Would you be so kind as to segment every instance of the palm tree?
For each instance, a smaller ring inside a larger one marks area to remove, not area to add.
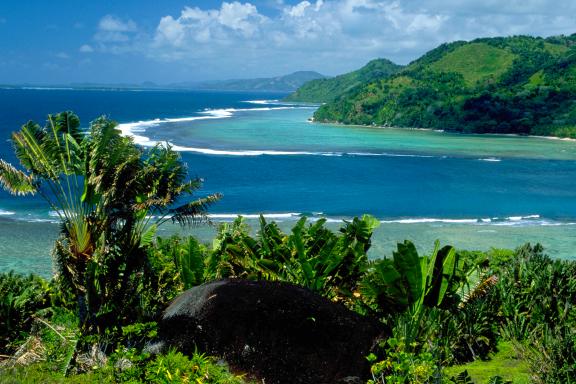
[[[77,296],[81,324],[87,332],[100,331],[105,327],[126,321],[130,313],[127,303],[134,291],[131,281],[136,273],[142,271],[146,260],[145,249],[151,242],[158,225],[170,220],[185,225],[205,220],[208,207],[220,198],[219,193],[191,200],[192,195],[202,184],[200,179],[187,180],[187,170],[179,155],[168,146],[159,145],[147,151],[136,146],[130,138],[121,136],[116,123],[104,117],[99,118],[91,123],[89,132],[82,131],[78,117],[70,111],[48,116],[46,127],[30,122],[11,135],[16,154],[25,172],[0,159],[0,184],[9,192],[15,195],[40,194],[59,216],[62,225],[60,237],[56,242],[53,252],[60,275]],[[184,197],[189,199],[185,204],[177,205]]]

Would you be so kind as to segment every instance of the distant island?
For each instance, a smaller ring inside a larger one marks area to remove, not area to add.
[[[443,44],[404,67],[387,65],[388,71],[372,77],[369,70],[371,64],[358,71],[331,79],[310,82],[288,97],[288,100],[327,102],[314,113],[315,121],[365,125],[428,128],[467,133],[505,133],[567,137],[576,138],[576,34],[543,38],[522,36],[487,38]],[[366,79],[355,85],[346,80],[368,72]]]
[[[10,84],[0,85],[0,88],[37,88],[46,89],[50,88],[59,89],[101,89],[124,90],[205,90],[228,91],[251,91],[274,92],[293,92],[309,81],[326,78],[326,76],[313,71],[299,71],[286,75],[268,78],[240,79],[182,82],[166,84],[158,84],[148,81],[140,83],[111,83],[107,84],[97,83],[78,83],[46,85],[26,84],[22,84],[14,85]]]
[[[243,79],[235,79],[218,81],[195,83],[188,83],[189,87],[194,89],[213,90],[258,91],[293,92],[306,83],[312,81],[326,78],[322,74],[312,71],[298,71],[288,75],[269,78]],[[172,84],[173,87],[179,87],[186,86],[187,83]]]

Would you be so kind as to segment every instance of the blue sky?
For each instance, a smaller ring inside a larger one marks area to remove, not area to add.
[[[359,68],[371,59],[383,56],[403,65],[444,41],[467,40],[479,37],[521,34],[544,36],[576,33],[576,1],[572,0],[482,0],[310,0],[306,1],[272,0],[233,1],[59,0],[1,0],[0,12],[0,83],[64,84],[78,82],[119,83],[136,83],[151,81],[163,84],[174,82],[273,76],[301,70],[315,70],[327,75],[335,75]]]

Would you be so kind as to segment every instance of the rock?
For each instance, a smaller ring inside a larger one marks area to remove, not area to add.
[[[241,370],[264,380],[266,384],[302,383],[311,384],[350,382],[368,379],[369,365],[366,358],[382,333],[380,322],[363,317],[304,288],[287,283],[231,279],[208,283],[188,290],[175,299],[165,311],[159,327],[160,344],[165,348],[173,346],[185,353],[191,354],[197,349],[203,352],[223,357],[233,369]]]

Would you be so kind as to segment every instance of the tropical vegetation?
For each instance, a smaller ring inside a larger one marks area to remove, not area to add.
[[[320,107],[314,115],[316,121],[352,124],[417,128],[428,128],[467,133],[506,133],[576,137],[576,106],[573,101],[576,94],[576,34],[569,36],[557,36],[546,38],[520,36],[477,39],[469,42],[459,41],[441,45],[393,74],[367,80],[334,99],[323,99],[328,103]]]
[[[286,101],[321,103],[333,101],[355,87],[378,79],[384,79],[398,72],[403,67],[385,59],[374,59],[358,70],[331,78],[323,78],[308,81],[284,99]]]
[[[55,275],[49,282],[39,277],[0,273],[0,382],[167,382],[246,383],[252,379],[240,372],[230,372],[226,364],[199,351],[189,355],[173,350],[151,356],[144,346],[156,338],[161,311],[179,294],[189,288],[220,278],[285,281],[305,287],[364,316],[376,318],[388,334],[366,358],[371,362],[372,383],[430,383],[515,382],[576,383],[576,262],[550,259],[539,245],[527,244],[515,250],[465,251],[437,242],[431,254],[420,254],[411,241],[400,242],[393,253],[373,260],[368,257],[372,235],[380,222],[369,215],[343,222],[337,232],[328,228],[324,219],[310,221],[303,216],[288,233],[262,216],[254,233],[241,216],[230,223],[221,223],[212,244],[203,244],[192,237],[156,238],[155,227],[168,220],[186,224],[205,219],[207,207],[218,199],[219,195],[192,198],[201,181],[186,179],[186,170],[177,154],[163,145],[145,151],[115,130],[115,123],[101,117],[92,123],[89,130],[82,130],[76,115],[66,112],[50,116],[45,128],[29,122],[12,139],[23,170],[2,161],[0,165],[0,180],[5,188],[16,194],[40,193],[61,217],[61,234],[54,247]],[[494,375],[479,376],[479,365]],[[498,368],[511,363],[514,371]],[[521,377],[507,376],[511,371]]]
[[[146,257],[146,247],[153,239],[157,226],[168,220],[185,224],[203,218],[207,207],[220,197],[215,195],[178,203],[180,198],[189,198],[202,182],[198,179],[186,180],[187,171],[178,154],[166,146],[159,145],[146,151],[136,146],[130,138],[123,137],[114,122],[102,117],[92,122],[88,132],[82,130],[77,116],[68,111],[48,116],[45,127],[30,121],[12,135],[12,142],[23,171],[0,159],[0,182],[6,190],[15,195],[40,194],[61,220],[61,232],[53,251],[61,287],[70,291],[76,298],[81,327],[89,333],[103,333],[105,329],[136,319],[143,319],[150,315],[147,310],[133,301],[148,278],[154,279],[154,271]]]

